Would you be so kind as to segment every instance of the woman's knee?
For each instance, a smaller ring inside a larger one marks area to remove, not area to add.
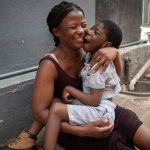
[[[134,144],[139,148],[143,150],[150,150],[150,129],[143,125],[141,125],[137,130],[134,137]]]

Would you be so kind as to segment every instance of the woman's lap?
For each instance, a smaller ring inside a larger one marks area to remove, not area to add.
[[[73,135],[61,134],[58,141],[61,146],[65,147],[65,149],[70,150],[84,150],[82,149],[91,150],[91,149],[96,150],[102,149],[109,150],[133,150],[134,148],[133,139],[136,132],[142,123],[138,118],[136,114],[133,112],[127,109],[117,106],[116,110],[115,111],[116,114],[115,127],[111,135],[107,138],[101,139],[97,139],[84,137],[78,137]]]
[[[114,131],[115,131],[119,132],[126,141],[128,143],[132,145],[133,145],[133,142],[134,136],[137,130],[141,125],[142,123],[134,112],[128,109],[127,109],[117,106],[116,113],[115,111],[117,118],[116,116],[115,125]]]

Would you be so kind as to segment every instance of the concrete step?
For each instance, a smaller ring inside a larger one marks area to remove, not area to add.
[[[150,74],[146,74],[144,77],[144,79],[150,80]]]

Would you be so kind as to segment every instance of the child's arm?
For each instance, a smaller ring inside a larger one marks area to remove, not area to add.
[[[68,100],[70,96],[74,97],[82,103],[86,104],[87,105],[95,106],[99,105],[101,99],[102,91],[103,90],[97,89],[91,89],[90,93],[85,93],[71,86],[66,86],[63,93],[63,98],[67,100],[67,98]]]
[[[118,52],[113,62],[114,62],[114,63],[116,70],[117,73],[119,77],[121,76],[122,72],[123,69],[122,64],[121,58],[119,52]]]

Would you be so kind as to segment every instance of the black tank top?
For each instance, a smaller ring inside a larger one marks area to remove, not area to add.
[[[62,97],[62,93],[65,86],[69,85],[74,87],[80,90],[82,90],[82,80],[81,76],[80,78],[74,78],[69,76],[60,66],[50,55],[48,55],[44,57],[40,60],[40,62],[46,59],[47,60],[48,60],[54,63],[55,66],[57,71],[57,78],[55,79],[54,88],[54,95],[53,97],[61,98]]]

